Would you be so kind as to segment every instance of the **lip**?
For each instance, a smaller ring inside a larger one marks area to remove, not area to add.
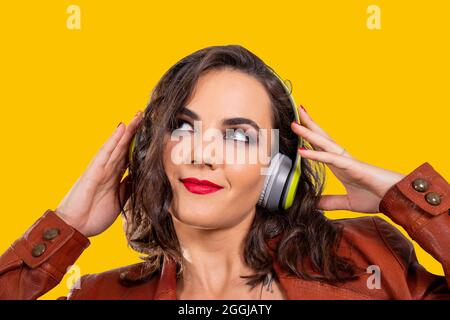
[[[218,191],[223,188],[223,187],[212,182],[208,180],[201,180],[191,177],[187,178],[181,179],[180,180],[186,188],[189,191],[196,194],[207,194],[212,193]]]

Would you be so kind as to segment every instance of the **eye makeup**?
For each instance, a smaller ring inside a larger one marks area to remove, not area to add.
[[[247,129],[240,127],[232,127],[230,128],[226,128],[223,136],[225,139],[229,139],[248,144],[258,144],[259,140],[258,135],[252,132],[254,130]],[[190,120],[184,119],[179,116],[176,120],[176,124],[174,130],[178,130],[187,124],[193,129],[186,131],[194,132],[194,126]],[[240,136],[242,139],[235,139]]]

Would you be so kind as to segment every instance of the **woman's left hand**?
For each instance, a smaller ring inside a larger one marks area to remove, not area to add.
[[[318,204],[317,208],[321,210],[347,210],[368,213],[378,213],[380,201],[388,190],[391,187],[402,179],[405,175],[368,164],[360,161],[352,157],[344,148],[339,145],[316,123],[312,119],[301,106],[299,112],[301,125],[294,121],[291,125],[293,132],[307,141],[312,145],[315,150],[307,149],[303,150],[299,149],[300,156],[308,159],[325,163],[344,186],[347,192],[347,195],[323,195]]]

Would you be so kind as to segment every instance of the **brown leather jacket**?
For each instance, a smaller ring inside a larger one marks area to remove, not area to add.
[[[287,299],[450,299],[450,189],[448,183],[429,163],[425,162],[389,189],[380,202],[379,210],[405,229],[412,239],[441,263],[446,277],[434,275],[426,271],[418,262],[411,242],[389,223],[376,216],[339,220],[345,227],[339,251],[341,255],[351,258],[361,271],[357,280],[338,285],[305,280],[288,275],[277,263],[275,252],[277,242],[280,236],[269,241],[268,247],[274,258],[274,270]],[[43,216],[30,227],[22,237],[15,241],[0,258],[0,299],[36,299],[57,285],[61,280],[69,266],[73,264],[90,242],[86,237],[63,221],[51,210],[47,210]],[[68,296],[59,299],[176,299],[176,270],[174,262],[167,257],[163,263],[162,271],[153,277],[145,277],[145,270],[143,262],[96,274],[82,275],[80,289],[71,289]],[[381,281],[379,287],[370,285],[375,276],[370,266],[374,266],[378,269]],[[424,182],[416,179],[422,179],[428,182],[428,187],[424,187]],[[128,281],[140,277],[143,281]]]

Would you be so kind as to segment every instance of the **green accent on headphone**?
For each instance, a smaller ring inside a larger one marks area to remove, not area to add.
[[[132,140],[129,150],[129,162],[131,165],[132,161],[132,155],[135,147],[136,141],[136,137],[137,135],[135,134],[132,139]]]
[[[266,175],[262,192],[258,201],[258,205],[264,207],[270,211],[276,211],[282,209],[286,210],[292,206],[296,193],[301,173],[301,158],[297,150],[295,159],[292,165],[292,161],[288,156],[281,153],[278,153],[272,157],[268,170],[268,175]],[[273,71],[269,67],[269,69],[277,78],[284,88],[289,97],[291,105],[294,111],[295,119],[300,124],[298,109],[292,95],[282,79]],[[132,140],[129,151],[129,163],[132,164],[132,157],[136,142],[136,133]],[[303,147],[303,140],[299,135],[298,140],[298,148]]]

